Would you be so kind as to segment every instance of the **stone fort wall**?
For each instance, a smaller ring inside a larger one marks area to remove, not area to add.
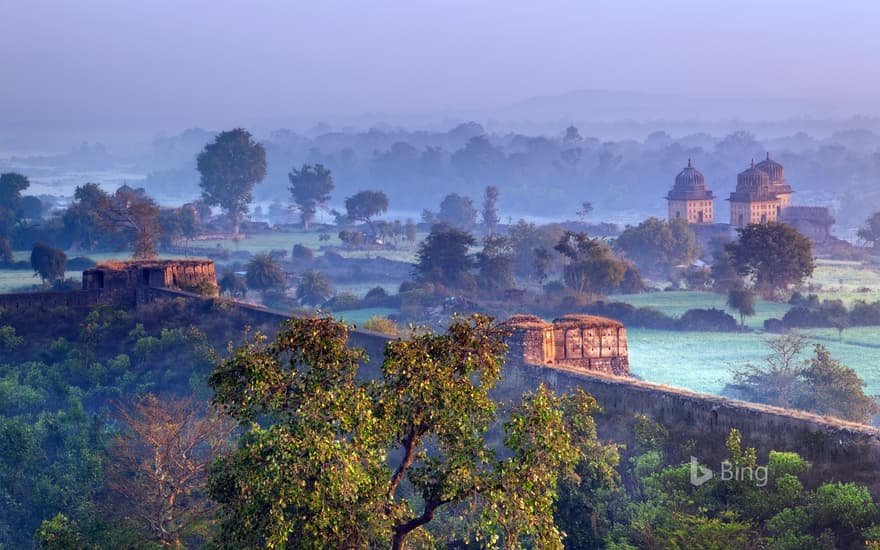
[[[814,478],[858,482],[869,486],[875,495],[880,495],[880,477],[876,473],[880,460],[880,432],[871,427],[778,408],[763,406],[639,381],[629,377],[625,327],[615,321],[587,316],[566,316],[549,323],[532,316],[516,316],[503,324],[511,331],[509,360],[504,369],[502,382],[495,392],[498,399],[512,399],[543,384],[559,392],[580,388],[594,396],[605,411],[596,420],[602,438],[625,443],[631,441],[633,415],[643,414],[667,427],[676,442],[693,441],[692,453],[706,464],[717,464],[725,454],[724,440],[732,428],[742,431],[745,445],[756,447],[762,460],[770,450],[796,451],[812,463]],[[202,296],[178,290],[167,284],[167,274],[175,271],[160,270],[155,283],[153,272],[123,270],[125,275],[101,286],[92,278],[82,291],[11,294],[0,294],[0,306],[10,312],[35,307],[51,309],[57,307],[89,308],[109,298],[127,296],[141,303],[175,299],[206,300]],[[350,335],[352,345],[363,348],[372,360],[366,367],[368,375],[376,375],[389,336],[355,329]],[[232,302],[223,302],[228,306],[235,307],[256,325],[276,325],[289,317],[289,313]],[[136,297],[128,284],[113,284],[136,281],[141,277]],[[195,277],[210,277],[212,271],[193,272]]]

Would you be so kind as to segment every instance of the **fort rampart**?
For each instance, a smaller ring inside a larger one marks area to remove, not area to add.
[[[874,494],[880,496],[880,431],[871,427],[774,407],[763,406],[636,380],[629,375],[625,326],[615,321],[591,316],[566,316],[549,323],[532,316],[515,316],[502,324],[510,331],[510,351],[502,382],[495,392],[497,399],[512,399],[543,384],[562,393],[579,387],[594,396],[604,410],[597,422],[601,438],[627,443],[631,441],[634,415],[644,415],[666,426],[676,442],[691,442],[690,453],[709,465],[724,458],[724,440],[733,427],[742,432],[745,444],[756,448],[762,461],[770,450],[795,451],[812,463],[814,479],[856,481],[869,486]],[[177,289],[204,280],[215,283],[213,264],[206,270],[202,260],[190,270],[143,266],[84,276],[83,291],[0,294],[0,307],[13,313],[24,308],[91,307],[98,303],[117,300],[136,305],[163,300],[206,300],[203,296]],[[389,336],[355,329],[349,334],[352,345],[365,349],[371,360],[367,370],[374,375]],[[254,326],[267,325],[276,326],[291,315],[285,312],[224,300],[224,306],[237,308]]]

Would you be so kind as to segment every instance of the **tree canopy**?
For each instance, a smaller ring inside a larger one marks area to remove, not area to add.
[[[771,222],[764,224],[751,224],[738,230],[738,240],[725,246],[730,256],[730,262],[740,275],[752,277],[757,287],[764,287],[774,290],[786,290],[789,285],[799,283],[812,274],[815,267],[811,242],[794,228],[782,223]]]
[[[456,193],[452,193],[445,196],[440,205],[439,211],[437,215],[437,221],[468,231],[476,225],[477,211],[471,198],[460,195]]]
[[[39,274],[42,280],[51,282],[63,278],[65,271],[67,258],[65,253],[61,250],[52,247],[44,243],[34,243],[30,257],[30,262],[35,273]]]
[[[232,130],[221,132],[212,143],[207,144],[197,158],[197,168],[201,175],[200,184],[202,191],[202,197],[206,204],[219,207],[224,210],[234,227],[234,232],[238,234],[241,220],[253,198],[253,187],[263,180],[266,174],[266,157],[264,147],[253,140],[249,132],[239,127]]]
[[[487,317],[475,316],[454,320],[445,334],[423,333],[388,343],[379,379],[368,383],[357,376],[364,352],[348,347],[347,327],[329,318],[291,319],[273,341],[260,338],[241,347],[215,370],[210,379],[216,401],[247,429],[237,450],[214,463],[209,493],[221,505],[222,546],[236,548],[260,546],[310,548],[379,547],[403,548],[408,539],[428,540],[424,527],[444,508],[454,505],[472,516],[478,543],[514,548],[529,547],[561,548],[562,533],[554,524],[553,511],[558,479],[573,475],[587,442],[596,439],[589,418],[596,404],[581,391],[561,399],[543,387],[511,408],[503,429],[504,454],[490,446],[488,437],[500,411],[488,393],[498,382],[506,349],[501,331]]]
[[[612,291],[620,287],[627,272],[627,263],[614,256],[612,251],[608,244],[599,239],[591,239],[584,233],[569,232],[565,233],[555,247],[557,251],[567,258],[568,262],[563,272],[566,285],[573,290],[580,293],[604,294]]]
[[[789,334],[767,340],[770,353],[763,364],[756,365],[750,364],[734,370],[734,381],[725,389],[746,400],[789,408],[794,408],[862,423],[868,423],[880,410],[876,399],[864,393],[865,384],[852,369],[835,360],[823,345],[814,344],[814,355],[807,361],[803,360],[801,354],[807,346],[807,340],[801,335]]]
[[[290,183],[290,191],[294,202],[299,209],[303,225],[307,230],[314,217],[318,207],[324,205],[329,199],[334,187],[334,181],[330,170],[321,164],[309,165],[303,164],[301,170],[293,169],[288,175]]]
[[[245,278],[248,288],[265,292],[275,290],[283,290],[286,286],[287,282],[285,273],[281,265],[276,261],[267,253],[261,253],[254,256],[247,264]]]
[[[381,191],[364,190],[359,192],[345,200],[345,204],[347,216],[350,220],[366,222],[372,226],[371,218],[387,211],[389,201],[387,195]]]
[[[679,265],[689,265],[699,256],[700,250],[693,229],[683,220],[678,219],[668,222],[652,217],[635,226],[627,226],[615,242],[615,246],[637,265],[642,272],[667,275],[672,267]]]
[[[448,287],[456,288],[467,285],[471,280],[468,273],[473,264],[473,259],[469,253],[469,249],[476,242],[473,236],[464,231],[445,224],[434,224],[431,229],[430,233],[420,245],[417,254],[417,262],[415,270],[419,279],[442,284]]]
[[[30,184],[28,178],[20,174],[11,172],[0,174],[0,237],[7,237],[21,216],[21,201],[22,199],[21,192],[29,187]]]
[[[309,270],[302,274],[296,290],[296,295],[302,304],[313,305],[321,304],[330,298],[333,293],[333,288],[328,278],[322,272],[315,270]]]

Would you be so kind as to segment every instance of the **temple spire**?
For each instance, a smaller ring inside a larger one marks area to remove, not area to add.
[[[687,167],[690,168],[692,167],[691,158],[688,158],[688,163]]]

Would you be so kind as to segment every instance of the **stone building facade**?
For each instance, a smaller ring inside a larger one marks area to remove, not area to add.
[[[623,376],[630,376],[626,330],[624,325],[616,320],[588,315],[566,315],[549,323],[534,315],[516,315],[501,325],[512,333],[508,341],[511,356],[519,359],[526,364],[560,366],[586,372],[595,372]]]

